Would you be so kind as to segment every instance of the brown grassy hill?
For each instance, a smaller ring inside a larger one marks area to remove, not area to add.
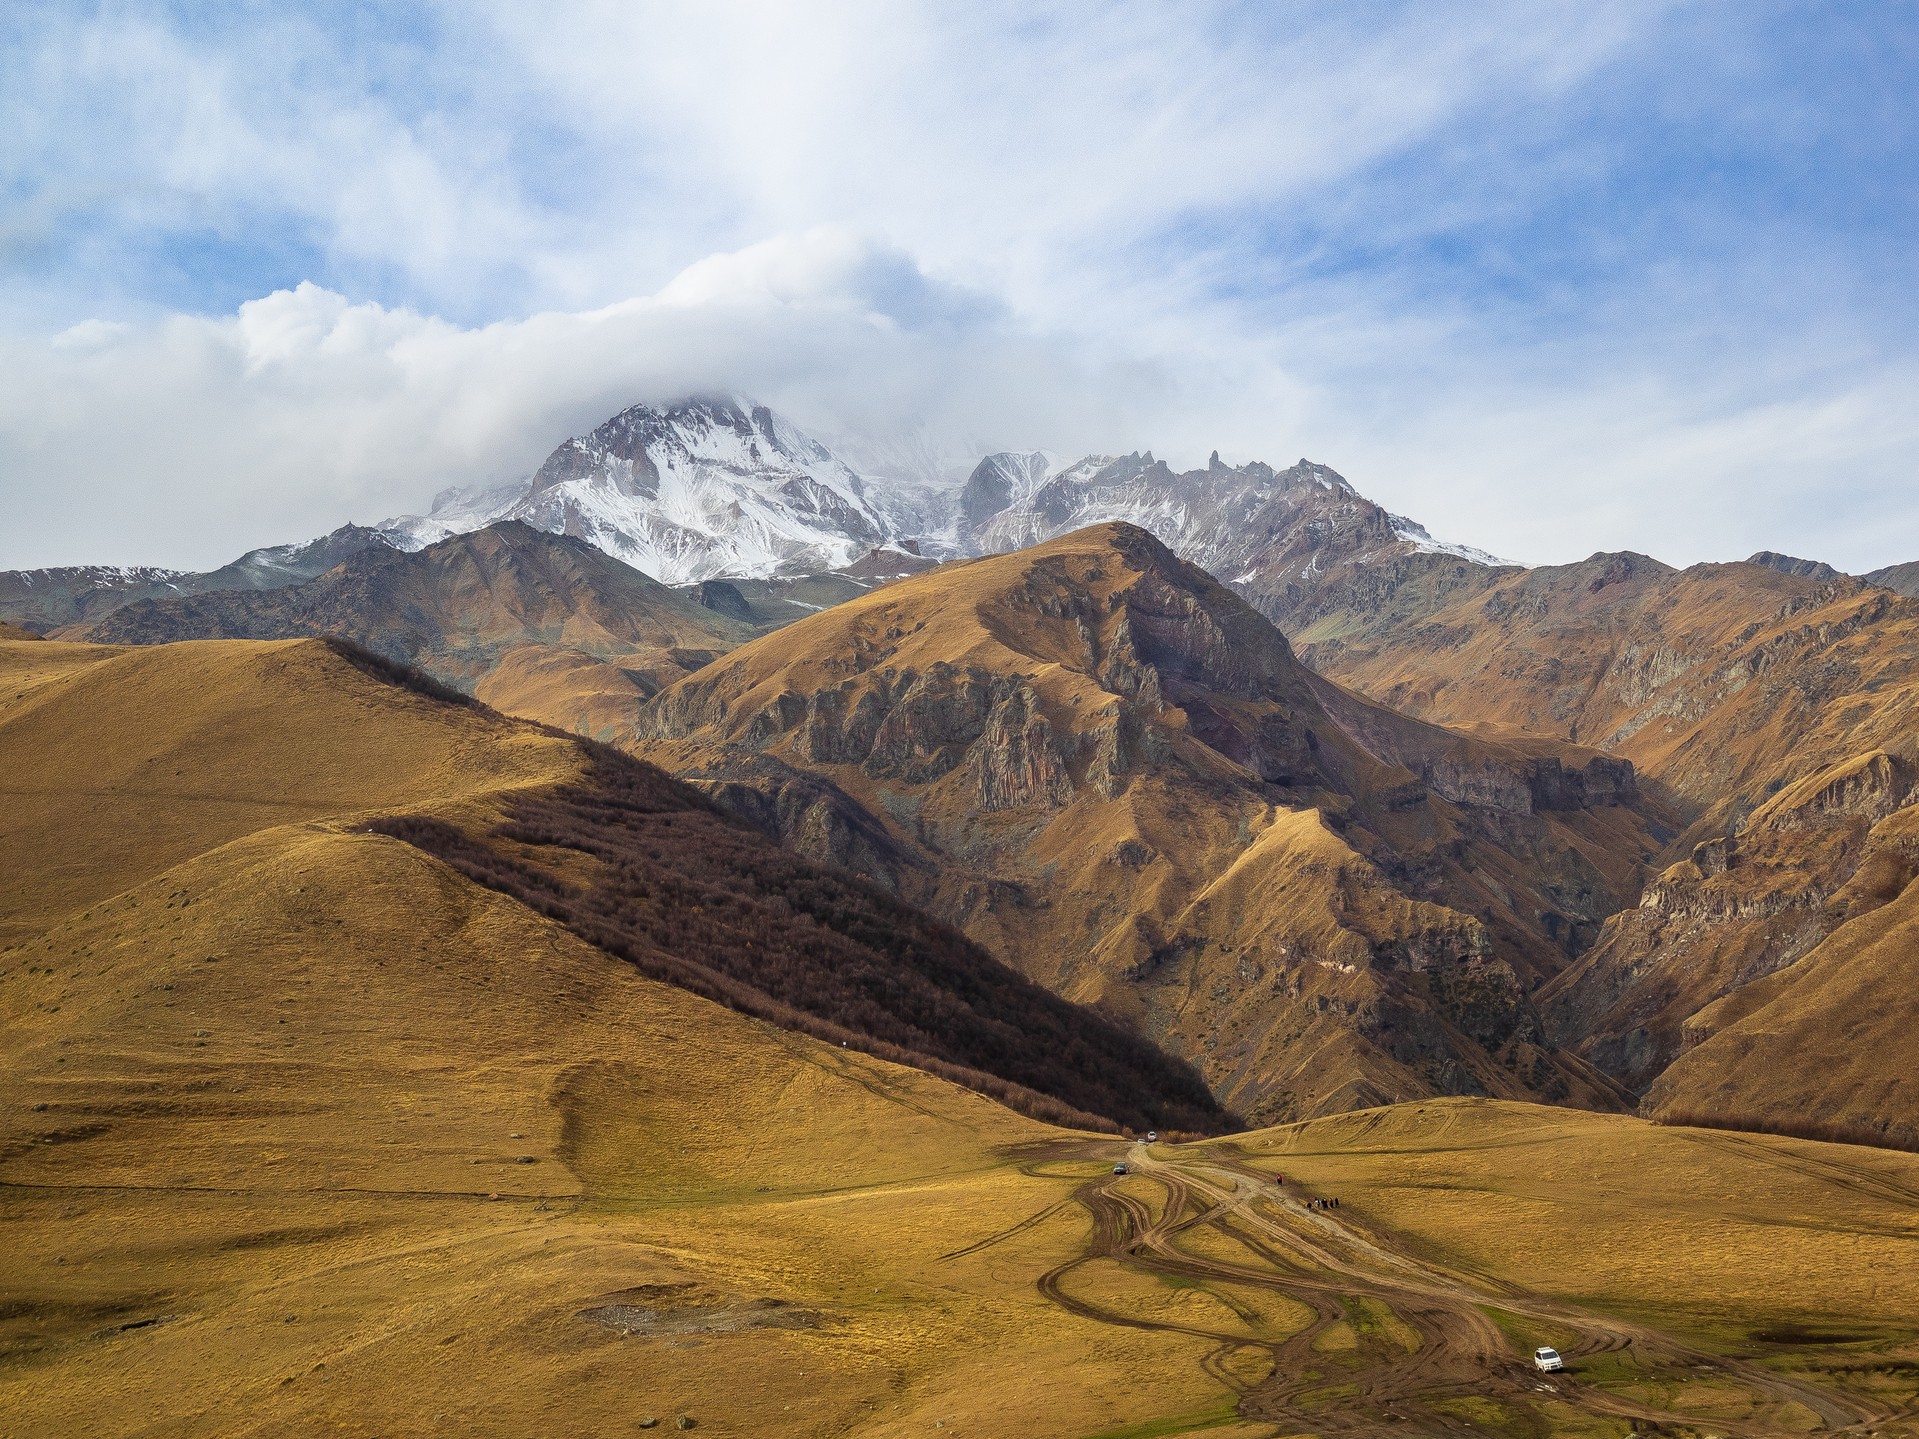
[[[1439,609],[1390,640],[1302,640],[1315,667],[1381,701],[1443,723],[1498,725],[1537,734],[1560,734],[1624,756],[1704,817],[1697,839],[1722,831],[1787,784],[1877,747],[1911,758],[1911,737],[1919,733],[1919,605],[1854,579],[1818,580],[1751,563],[1695,566],[1680,572],[1639,555],[1619,554],[1504,576],[1486,592]]]
[[[1519,1432],[1621,1433],[1628,1416],[1762,1433],[1812,1429],[1808,1393],[1891,1435],[1911,1397],[1914,1160],[1882,1152],[1656,1128],[1635,1120],[1504,1105],[1402,1107],[1196,1149],[1156,1148],[1168,1178],[1110,1176],[1121,1148],[1060,1134],[939,1080],[769,1027],[645,978],[510,900],[468,883],[412,846],[320,823],[253,833],[91,907],[0,962],[7,1025],[0,1190],[10,1261],[0,1272],[0,1406],[23,1431],[56,1437],[146,1431],[257,1438],[290,1433],[623,1433],[688,1414],[702,1433],[900,1436],[931,1431],[1030,1439],[1193,1431],[1250,1439],[1275,1431],[1250,1417],[1318,1382],[1316,1425],[1508,1423]],[[1576,1371],[1553,1396],[1525,1382],[1522,1352],[1538,1341],[1562,1345]],[[1288,1175],[1196,1213],[1186,1199],[1245,1182],[1245,1169]],[[1302,1209],[1302,1193],[1340,1195],[1338,1221]],[[1152,1242],[1121,1248],[1135,1223],[1156,1230]]]
[[[613,663],[636,688],[648,693],[751,634],[752,627],[700,606],[580,540],[551,535],[510,520],[409,554],[384,547],[365,549],[330,571],[299,585],[261,591],[232,591],[138,601],[90,625],[61,631],[62,637],[103,643],[148,644],[207,638],[275,639],[311,635],[339,635],[471,691],[496,669],[505,668],[501,689],[542,719],[546,694],[557,695],[558,721],[580,718],[571,689],[540,685],[538,667],[554,653]]]
[[[1913,803],[1919,767],[1878,749],[1815,773],[1777,793],[1728,835],[1701,842],[1648,886],[1638,906],[1608,920],[1597,944],[1537,997],[1553,1031],[1640,1092],[1690,1045],[1711,1031],[1705,1017],[1734,1001],[1758,980],[1791,984],[1812,971],[1806,960],[1840,927],[1897,898],[1913,873],[1907,832],[1919,810]],[[1857,1069],[1806,1064],[1801,1080],[1828,1088],[1826,1115],[1855,1111]],[[1834,1009],[1825,1019],[1833,1037],[1854,1033],[1862,1017],[1851,1005]],[[1858,1064],[1900,1068],[1899,1056],[1880,1047],[1861,1050]],[[1905,1121],[1919,1124],[1919,1107]]]
[[[652,776],[637,816],[580,743],[395,684],[392,670],[308,640],[112,649],[49,643],[0,645],[0,751],[9,917],[31,928],[0,953],[0,1216],[0,1412],[31,1435],[472,1434],[675,1432],[679,1415],[715,1436],[965,1434],[1021,1439],[1192,1432],[1237,1439],[1326,1428],[1619,1433],[1629,1421],[1755,1433],[1857,1425],[1896,1435],[1912,1405],[1913,1160],[1903,1156],[1506,1105],[1420,1106],[1203,1146],[1136,1146],[1048,1128],[932,1075],[782,1029],[659,982],[553,919],[368,825],[397,811],[455,827],[475,859],[559,876],[548,898],[590,900],[619,859],[545,843],[519,826],[653,824],[688,851],[677,788]],[[1550,1395],[1533,1384],[1521,1354],[1537,1341],[1564,1346],[1575,1372]],[[654,872],[649,912],[687,902]],[[1340,1195],[1337,1220],[1299,1203],[1303,1193]]]
[[[1485,742],[1407,720],[1326,684],[1294,661],[1283,637],[1242,601],[1138,529],[1106,525],[1026,550],[907,578],[736,650],[652,701],[632,741],[646,754],[816,853],[872,871],[1063,995],[1103,1006],[1200,1065],[1219,1095],[1257,1115],[1312,1113],[1411,1094],[1472,1090],[1610,1102],[1604,1086],[1541,1043],[1525,993],[1636,891],[1638,862],[1659,848],[1625,766],[1574,746]]]
[[[43,638],[38,634],[10,623],[0,622],[0,640],[15,641],[28,641]]]
[[[43,641],[0,645],[0,830],[0,943],[31,932],[206,851],[257,830],[387,807],[459,802],[462,796],[560,782],[575,766],[567,745],[525,728],[510,731],[456,708],[398,690],[320,643],[221,643],[119,648]]]
[[[953,931],[842,874],[796,859],[650,768],[461,704],[397,687],[394,675],[331,644],[219,642],[126,650],[45,643],[9,648],[16,697],[0,711],[0,761],[16,780],[0,850],[11,877],[0,919],[9,935],[24,935],[207,849],[264,827],[324,817],[401,834],[558,919],[647,974],[784,1024],[941,1071],[1028,1107],[1070,1119],[1102,1114],[1143,1125],[1209,1125],[1219,1116],[1196,1078],[1143,1044],[1010,973]],[[493,834],[503,816],[513,819],[510,842]]]
[[[249,834],[95,904],[6,955],[0,993],[8,1029],[0,1197],[10,1248],[0,1285],[0,1405],[23,1432],[54,1436],[151,1431],[200,1434],[631,1432],[639,1417],[693,1414],[707,1433],[849,1432],[898,1407],[904,1377],[923,1426],[958,1413],[1008,1416],[1006,1433],[1074,1433],[1219,1403],[1201,1339],[1113,1330],[1055,1307],[1003,1267],[1046,1269],[1078,1232],[1065,1217],[970,1259],[939,1256],[1058,1205],[1098,1164],[1030,1178],[1005,1151],[1058,1133],[932,1077],[782,1031],[661,985],[402,843],[321,823]]]

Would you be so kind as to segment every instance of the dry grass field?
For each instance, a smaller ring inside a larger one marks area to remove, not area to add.
[[[619,1435],[673,1431],[683,1415],[711,1435],[1273,1436],[1310,1433],[1711,1434],[1919,1432],[1919,1157],[1495,1102],[1428,1101],[1192,1145],[1152,1147],[1049,1128],[939,1079],[777,1029],[662,985],[404,843],[361,829],[372,813],[476,805],[574,773],[576,746],[390,685],[316,643],[190,645],[132,652],[40,642],[0,646],[0,857],[5,860],[0,961],[0,1435]],[[1520,1356],[1539,1341],[1565,1348],[1572,1372],[1543,1389]]]

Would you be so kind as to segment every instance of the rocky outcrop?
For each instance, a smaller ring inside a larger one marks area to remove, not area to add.
[[[1832,580],[1840,577],[1840,572],[1830,565],[1823,562],[1796,557],[1769,550],[1762,550],[1748,557],[1746,563],[1763,566],[1791,576],[1820,580]]]
[[[831,864],[876,881],[891,892],[899,892],[903,875],[924,866],[924,861],[898,842],[880,822],[846,792],[820,776],[764,754],[733,754],[711,764],[687,766],[678,777],[700,790],[722,810],[810,859]]]
[[[1009,686],[990,714],[983,733],[970,752],[975,804],[984,812],[1034,806],[1054,809],[1072,798],[1073,787],[1050,724],[1041,709],[1036,693],[1022,683]]]
[[[737,585],[723,580],[703,580],[693,588],[693,597],[701,606],[735,620],[750,624],[755,622],[756,618],[749,603]]]

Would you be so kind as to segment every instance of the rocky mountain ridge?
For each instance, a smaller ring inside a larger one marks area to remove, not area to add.
[[[0,573],[0,619],[42,632],[100,619],[131,603],[229,591],[258,591],[302,583],[368,549],[395,549],[398,538],[387,531],[349,524],[314,540],[252,550],[216,570],[200,573],[149,567],[72,567]]]
[[[1135,526],[1109,525],[900,581],[744,646],[667,689],[642,709],[625,744],[805,851],[865,873],[951,921],[1048,988],[1126,1018],[1159,1044],[1199,1065],[1222,1100],[1256,1117],[1297,1116],[1431,1092],[1542,1094],[1605,1107],[1620,1100],[1597,1075],[1546,1044],[1526,992],[1563,968],[1571,947],[1637,894],[1639,861],[1660,847],[1658,810],[1640,797],[1629,766],[1572,745],[1503,745],[1408,721],[1316,677],[1294,660],[1283,636],[1238,597]]]
[[[484,497],[447,496],[430,524],[340,531],[309,544],[256,551],[210,575],[88,569],[0,576],[0,620],[118,643],[229,635],[343,634],[431,671],[504,709],[649,752],[659,746],[730,809],[793,844],[916,896],[1012,956],[1019,913],[1048,914],[1074,884],[1130,904],[1109,879],[997,834],[1134,801],[1139,775],[1164,768],[1160,841],[1112,848],[1157,887],[1132,938],[1057,980],[1062,992],[1119,995],[1214,942],[1217,908],[1182,909],[1229,851],[1294,900],[1320,891],[1272,878],[1323,839],[1274,825],[1278,793],[1306,795],[1335,847],[1304,868],[1363,894],[1396,894],[1367,922],[1341,917],[1336,933],[1365,935],[1366,954],[1498,955],[1526,1015],[1487,1029],[1540,1046],[1546,1074],[1601,1099],[1609,1082],[1670,1110],[1775,1091],[1752,1080],[1753,1026],[1788,1012],[1799,1032],[1841,1021],[1802,996],[1835,993],[1899,942],[1919,715],[1919,610],[1897,591],[1908,565],[1853,579],[1818,561],[1763,550],[1742,562],[1677,569],[1633,552],[1528,570],[1435,541],[1322,465],[1210,464],[1181,475],[1149,452],[1060,463],[1042,451],[990,453],[931,505],[943,461],[903,454],[920,498],[903,505],[761,406],[708,399],[632,410],[559,449],[527,484]],[[871,662],[901,643],[849,619],[819,675],[749,712],[693,705],[714,659],[745,641],[816,617],[846,605],[863,616],[888,588],[957,554],[940,592],[994,636],[991,663],[961,663],[973,630],[904,664]],[[1290,638],[1283,698],[1240,691],[1230,647],[1261,655],[1269,643],[1183,581],[1132,582],[1113,630],[1111,584],[1079,577],[982,610],[970,585],[1011,548],[1065,543],[1084,522],[1118,516],[1201,564]],[[1356,1095],[1464,1085],[1501,1093],[1479,1038],[1426,1042],[1452,1019],[1382,988],[1341,1043]],[[1285,1070],[1280,1043],[1224,1016],[1216,1040],[1239,1025],[1242,1092],[1306,1107],[1335,1101]],[[1374,768],[1332,772],[1275,717],[1281,710],[1341,732]],[[625,543],[657,566],[744,565],[666,590],[603,551]],[[1863,1124],[1919,1123],[1893,1109],[1846,1108],[1872,1085],[1859,1078],[1832,1106]],[[1640,816],[1637,833],[1561,834],[1610,810]],[[1186,836],[1166,817],[1197,794],[1210,817]],[[1045,680],[1049,664],[1089,675],[1101,698]],[[1072,617],[1084,652],[1030,636]],[[1403,1028],[1424,1058],[1383,1062]],[[1164,997],[1132,998],[1149,1022],[1167,1024]],[[516,506],[529,518],[474,525]],[[1395,710],[1453,729],[1409,727]]]

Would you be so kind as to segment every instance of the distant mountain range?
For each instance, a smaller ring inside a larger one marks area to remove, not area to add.
[[[666,768],[796,851],[863,874],[947,920],[1027,976],[1119,1017],[1204,1073],[1219,1099],[1264,1119],[1446,1092],[1503,1094],[1771,1124],[1808,1111],[1853,1132],[1919,1143],[1919,1090],[1897,1071],[1919,910],[1919,564],[1859,577],[1779,552],[1681,570],[1630,552],[1530,570],[1432,537],[1312,460],[1176,471],[1149,452],[1060,463],[1038,451],[987,454],[962,476],[923,455],[896,455],[897,485],[866,476],[765,408],[722,397],[635,408],[559,448],[527,482],[487,495],[444,495],[429,514],[251,553],[210,574],[88,568],[0,575],[0,623],[101,644],[336,635],[427,671],[502,710],[607,741]]]
[[[369,549],[412,551],[507,520],[580,539],[669,586],[748,580],[764,602],[759,621],[788,620],[859,589],[822,576],[909,572],[927,561],[1003,552],[1096,524],[1121,521],[1138,525],[1227,583],[1291,634],[1341,612],[1355,599],[1378,599],[1394,620],[1497,570],[1519,568],[1471,546],[1436,541],[1419,521],[1386,512],[1326,465],[1303,459],[1281,471],[1259,462],[1176,471],[1150,452],[1059,461],[1041,451],[986,453],[968,471],[917,436],[892,444],[847,440],[857,468],[765,406],[724,395],[629,407],[589,433],[562,443],[528,480],[488,490],[448,489],[425,515],[395,517],[371,528],[350,524],[317,539],[258,549],[212,572],[87,566],[0,573],[0,620],[40,632],[93,622],[127,604],[228,591],[260,591],[301,584]],[[1866,574],[1867,583],[1919,596],[1919,560]],[[1801,577],[1838,577],[1821,563],[1763,551],[1752,561]]]

